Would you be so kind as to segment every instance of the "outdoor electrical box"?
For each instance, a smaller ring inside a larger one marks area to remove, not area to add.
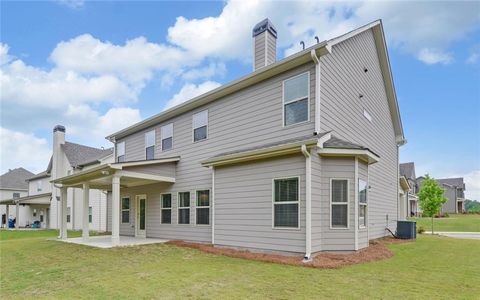
[[[412,221],[397,221],[397,230],[396,234],[398,238],[403,239],[416,239],[416,222]]]

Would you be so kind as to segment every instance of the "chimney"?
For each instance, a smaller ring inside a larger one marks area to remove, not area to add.
[[[65,127],[61,125],[56,125],[53,130],[53,136],[52,167],[52,179],[56,179],[65,175],[64,164],[63,160],[64,155],[61,155],[63,151],[61,147],[62,144],[65,144]]]
[[[253,67],[254,71],[273,63],[276,61],[276,50],[277,32],[274,26],[270,20],[267,17],[266,19],[257,24],[253,29],[252,35],[254,39],[253,56]]]

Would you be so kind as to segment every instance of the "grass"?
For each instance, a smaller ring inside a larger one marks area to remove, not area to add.
[[[480,214],[452,214],[446,218],[434,218],[434,231],[459,232],[480,232]],[[431,231],[431,218],[410,218],[417,222],[417,229],[421,226],[427,231]]]
[[[195,250],[163,244],[111,249],[100,249],[48,240],[48,236],[57,236],[55,231],[19,232],[0,231],[1,285],[0,299],[34,298],[107,298],[126,299],[130,298],[203,299],[226,299],[239,298],[262,299],[323,298],[400,299],[418,298],[447,299],[477,299],[480,294],[480,256],[467,251],[480,248],[480,241],[455,239],[433,236],[419,236],[417,242],[389,245],[396,255],[392,259],[332,270],[280,265],[212,255]]]

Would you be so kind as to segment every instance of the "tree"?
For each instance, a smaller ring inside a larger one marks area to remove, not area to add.
[[[440,187],[436,181],[427,174],[423,180],[421,188],[417,195],[419,199],[419,204],[423,211],[423,214],[431,217],[432,223],[432,234],[434,233],[433,226],[433,219],[435,215],[439,213],[441,208],[443,204],[449,200],[444,196],[444,190]]]

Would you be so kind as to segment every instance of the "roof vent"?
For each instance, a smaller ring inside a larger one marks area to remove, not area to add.
[[[254,71],[273,63],[276,61],[276,50],[277,32],[272,22],[267,18],[266,19],[257,24],[253,29],[252,34],[254,40],[253,67]]]

